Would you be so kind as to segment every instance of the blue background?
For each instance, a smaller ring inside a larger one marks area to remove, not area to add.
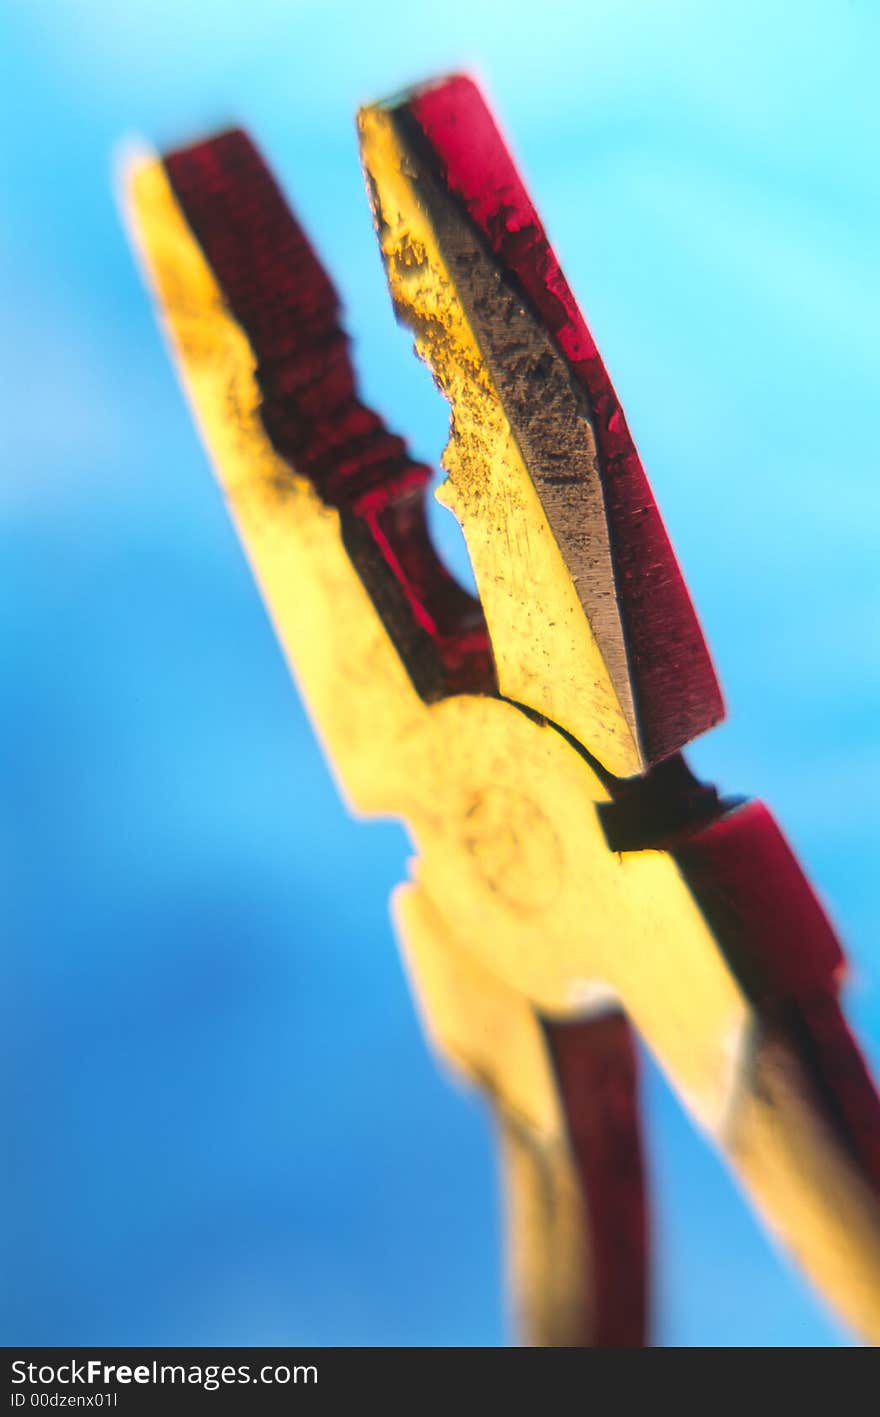
[[[482,1105],[448,1087],[424,1049],[390,934],[386,897],[404,870],[405,840],[397,826],[347,820],[286,673],[167,360],[113,207],[112,154],[127,132],[166,146],[236,118],[263,144],[343,291],[367,395],[435,461],[445,440],[446,410],[391,317],[358,167],[352,120],[357,103],[451,67],[468,66],[485,80],[617,384],[723,674],[730,722],[694,747],[693,761],[728,790],[760,792],[775,808],[841,926],[854,965],[848,1003],[875,1064],[880,1063],[880,950],[878,942],[877,378],[880,19],[871,3],[541,3],[347,4],[7,0],[2,23],[0,235],[3,326],[0,875],[3,903],[3,1077],[13,1146],[0,1197],[6,1235],[5,1343],[493,1344],[504,1340],[496,1184]],[[668,1344],[836,1344],[846,1337],[758,1230],[733,1185],[648,1064],[645,1089],[656,1193],[659,1339]],[[444,544],[461,564],[455,526],[437,509]]]

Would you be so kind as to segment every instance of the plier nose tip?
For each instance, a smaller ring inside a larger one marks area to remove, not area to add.
[[[543,1344],[639,1345],[646,1338],[648,1231],[632,1025],[660,1062],[687,1108],[729,1161],[768,1223],[860,1333],[880,1341],[880,1102],[839,1004],[844,959],[830,922],[768,810],[761,803],[725,798],[692,776],[679,750],[722,717],[723,703],[705,641],[614,390],[520,177],[478,88],[456,76],[360,111],[360,147],[393,302],[452,409],[444,498],[462,522],[480,599],[455,584],[428,540],[424,498],[431,474],[360,397],[333,283],[250,139],[237,129],[138,166],[130,177],[129,218],[191,400],[281,641],[347,798],[359,811],[402,817],[416,842],[415,878],[395,893],[396,922],[426,1029],[444,1058],[490,1095],[498,1115],[509,1204],[512,1277],[525,1338]]]

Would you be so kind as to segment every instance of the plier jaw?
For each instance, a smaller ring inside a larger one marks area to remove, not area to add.
[[[621,778],[641,773],[717,723],[724,716],[721,694],[702,632],[614,389],[528,194],[480,92],[467,77],[454,77],[359,114],[361,150],[393,301],[452,408],[452,437],[444,459],[450,482],[441,496],[461,520],[493,642],[501,693],[538,711],[574,736],[607,771]]]
[[[701,631],[612,385],[482,95],[467,78],[451,78],[360,113],[358,133],[391,298],[451,408],[443,497],[463,526],[479,595],[474,600],[449,576],[427,538],[424,498],[431,473],[360,399],[333,285],[251,141],[237,130],[136,166],[130,175],[129,219],[197,417],[277,631],[344,794],[358,812],[400,816],[417,847],[410,881],[395,892],[393,913],[426,1030],[444,1059],[489,1095],[498,1120],[508,1205],[512,1294],[526,1342],[633,1346],[645,1342],[648,1304],[648,1227],[632,1023],[705,1133],[720,1147],[767,1222],[861,1334],[880,1339],[880,1104],[838,1003],[844,960],[831,924],[765,806],[722,797],[690,775],[680,749],[722,717],[722,698]]]

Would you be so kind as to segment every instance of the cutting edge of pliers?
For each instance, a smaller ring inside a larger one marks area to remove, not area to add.
[[[648,1240],[634,1054],[627,1012],[780,1236],[863,1335],[880,1338],[880,1107],[839,1003],[844,956],[826,914],[766,807],[721,796],[690,773],[680,749],[720,719],[724,706],[704,639],[611,382],[488,107],[473,82],[457,75],[361,112],[359,128],[368,188],[393,300],[453,411],[442,498],[459,516],[474,565],[477,600],[449,576],[428,539],[424,500],[432,474],[360,399],[333,285],[253,144],[237,129],[138,165],[131,179],[130,217],[191,394],[272,615],[350,800],[364,811],[396,811],[410,821],[426,862],[443,854],[442,831],[410,784],[427,754],[436,782],[462,755],[462,792],[486,767],[465,744],[481,732],[503,787],[463,796],[461,838],[496,898],[505,897],[511,950],[519,942],[510,915],[561,911],[547,884],[580,831],[581,802],[592,804],[581,850],[615,892],[604,926],[640,946],[607,993],[586,990],[578,972],[515,973],[499,946],[486,952],[484,926],[457,918],[443,871],[425,872],[399,896],[397,914],[426,1021],[441,1049],[496,1100],[511,1197],[513,1269],[530,1341],[632,1345],[645,1339]],[[684,995],[674,1022],[653,1016],[647,978],[675,972],[683,951]],[[558,781],[558,809],[508,786],[509,754],[520,752],[536,782]],[[699,1093],[699,1039],[715,1030],[711,1106]],[[442,726],[443,748],[422,741],[427,719]],[[579,775],[581,797],[568,807],[565,784]],[[700,950],[712,959],[698,984]],[[724,1049],[733,1059],[720,1086]]]

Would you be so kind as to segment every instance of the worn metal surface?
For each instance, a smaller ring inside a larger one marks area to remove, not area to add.
[[[490,1095],[497,1111],[508,1202],[512,1291],[524,1339],[543,1344],[638,1344],[645,1338],[647,1234],[631,1021],[702,1128],[722,1149],[771,1228],[862,1335],[880,1339],[880,1115],[875,1094],[837,1003],[843,960],[827,918],[762,804],[726,803],[691,778],[677,750],[721,715],[721,698],[692,608],[608,379],[478,91],[458,79],[360,116],[362,152],[392,295],[452,409],[443,498],[462,522],[479,590],[479,606],[448,578],[427,542],[422,499],[429,474],[359,401],[331,285],[248,139],[234,132],[131,171],[130,220],[192,404],[285,652],[347,801],[359,813],[399,815],[413,836],[412,878],[395,893],[394,914],[424,1026],[443,1058]]]

